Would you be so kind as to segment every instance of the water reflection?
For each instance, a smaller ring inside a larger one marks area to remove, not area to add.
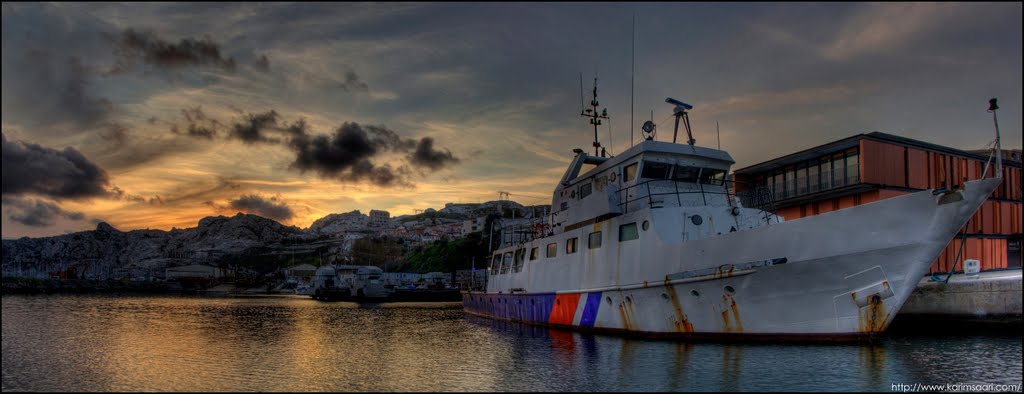
[[[1012,335],[892,336],[875,345],[732,344],[628,339],[616,336],[594,335],[465,316],[458,304],[394,304],[364,305],[316,302],[310,299],[57,296],[3,296],[3,390],[64,391],[622,391],[666,391],[889,390],[892,383],[1019,383],[1021,379],[1021,337]]]

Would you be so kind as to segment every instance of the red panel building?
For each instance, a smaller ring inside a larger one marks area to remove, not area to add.
[[[987,151],[965,151],[879,132],[853,136],[737,170],[733,174],[734,180],[767,186],[773,195],[775,212],[788,221],[923,190],[958,187],[965,180],[980,178],[989,158]],[[962,243],[963,249],[954,270],[963,271],[962,260],[975,258],[981,262],[983,271],[1021,267],[1022,211],[1021,150],[1003,150],[1003,182],[961,231],[966,234],[966,242],[961,242],[961,234],[950,243],[931,268],[931,272],[950,272]],[[994,176],[994,162],[988,166],[988,177]]]

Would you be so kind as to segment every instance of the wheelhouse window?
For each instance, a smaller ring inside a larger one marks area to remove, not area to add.
[[[672,175],[672,179],[676,181],[695,183],[698,181],[698,176],[700,173],[700,168],[680,165],[675,165]]]
[[[633,163],[626,166],[623,171],[623,182],[629,182],[635,179],[637,170],[638,163]]]
[[[511,268],[513,261],[513,253],[511,252],[504,253],[500,274],[507,274]]]
[[[530,255],[530,261],[537,260],[539,256],[539,248],[537,247],[533,247],[531,250]]]
[[[671,164],[648,161],[644,161],[642,170],[641,177],[647,179],[668,179],[672,166]]]
[[[491,261],[489,274],[493,275],[499,273],[502,255],[500,254],[495,254],[492,259]]]
[[[578,238],[574,237],[566,240],[566,253],[569,254],[575,253],[577,250],[577,242]]]
[[[522,268],[524,264],[525,256],[525,249],[518,249],[515,253],[513,272],[516,273],[521,272]]]
[[[632,223],[626,224],[619,226],[619,241],[621,242],[638,239],[639,235],[636,222]]]
[[[700,172],[700,183],[704,184],[715,185],[722,185],[725,177],[725,172],[724,170],[705,168]]]
[[[556,257],[557,253],[557,243],[548,243],[546,249],[546,257],[550,258],[555,257]]]
[[[602,241],[602,231],[598,231],[589,234],[588,243],[588,248],[593,249],[600,248]]]

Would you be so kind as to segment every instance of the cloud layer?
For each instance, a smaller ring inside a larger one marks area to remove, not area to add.
[[[107,173],[101,168],[89,160],[77,150],[71,147],[60,150],[44,147],[40,145],[18,141],[8,141],[5,135],[0,134],[2,145],[2,195],[18,195],[31,194],[57,198],[81,198],[105,196],[110,182]]]
[[[36,227],[45,227],[54,225],[60,217],[73,221],[81,221],[85,219],[85,215],[80,212],[66,211],[61,208],[55,203],[43,200],[28,198],[22,198],[4,195],[2,199],[4,207],[8,214],[7,218],[13,221],[27,226]]]
[[[697,145],[717,146],[716,123],[721,125],[721,144],[742,167],[872,129],[961,149],[977,149],[991,139],[991,115],[984,111],[988,98],[999,97],[1003,146],[1020,147],[1021,109],[1021,3],[892,4],[882,3],[775,3],[753,4],[598,3],[584,9],[571,4],[196,3],[9,3],[3,5],[2,123],[5,148],[13,147],[47,168],[41,173],[23,165],[14,175],[5,161],[3,237],[52,235],[87,228],[76,212],[128,229],[194,226],[202,216],[223,214],[233,200],[246,209],[291,208],[291,224],[303,226],[329,213],[383,209],[398,215],[451,202],[489,201],[499,189],[539,198],[528,203],[545,203],[574,148],[590,146],[594,131],[579,114],[579,73],[589,93],[594,76],[599,79],[599,100],[612,117],[599,128],[600,143],[615,155],[640,138],[639,125],[651,118],[664,130],[672,127],[666,96],[693,103],[692,124]],[[632,17],[638,14],[633,62]]]

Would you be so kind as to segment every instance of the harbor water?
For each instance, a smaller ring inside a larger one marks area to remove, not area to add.
[[[889,333],[876,343],[842,344],[766,343],[742,344],[633,339],[617,336],[584,334],[466,316],[459,303],[399,303],[362,306],[345,302],[318,302],[305,297],[252,297],[216,298],[157,296],[64,295],[5,295],[2,299],[2,391],[18,391],[893,391],[905,384],[1012,384],[1019,391],[1022,378],[1022,335],[971,331],[927,335],[903,332]]]

